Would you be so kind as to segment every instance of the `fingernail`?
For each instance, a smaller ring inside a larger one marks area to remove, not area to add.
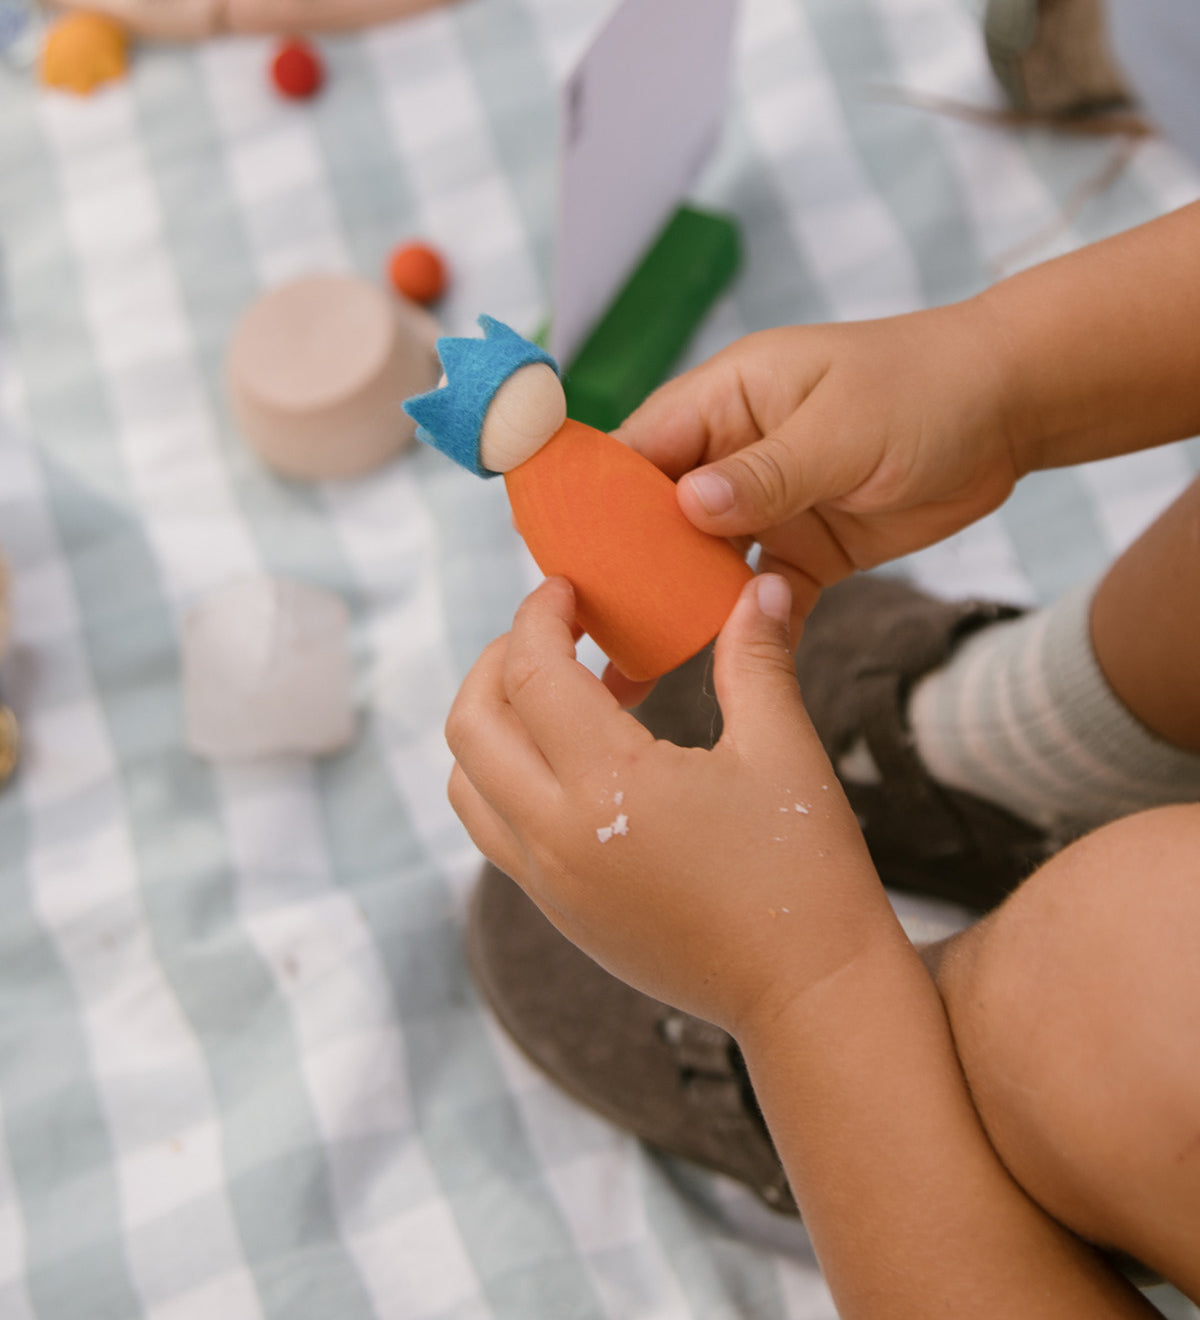
[[[790,587],[786,579],[777,574],[765,574],[757,578],[757,597],[759,608],[763,614],[781,623],[786,623],[790,621],[791,599]]]
[[[695,495],[706,512],[711,515],[720,515],[732,508],[734,501],[733,487],[725,477],[714,471],[700,471],[689,474],[686,479]]]

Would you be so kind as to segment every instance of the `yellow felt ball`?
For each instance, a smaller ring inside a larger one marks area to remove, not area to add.
[[[84,11],[74,11],[52,25],[44,43],[41,60],[41,78],[45,85],[87,95],[104,82],[124,76],[127,68],[127,43],[125,31],[119,23],[105,15]]]

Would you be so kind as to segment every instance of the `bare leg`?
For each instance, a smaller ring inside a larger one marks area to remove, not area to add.
[[[1024,1189],[1052,1215],[1089,1241],[1133,1255],[1200,1300],[1200,955],[1200,804],[1142,812],[1096,831],[1054,857],[986,920],[931,952],[928,961],[948,1011],[962,1065],[983,1124],[1001,1159]]]
[[[1196,480],[1114,564],[1101,583],[1094,598],[1091,619],[1092,641],[1101,669],[1118,697],[1148,728],[1173,745],[1200,752],[1200,480]]]

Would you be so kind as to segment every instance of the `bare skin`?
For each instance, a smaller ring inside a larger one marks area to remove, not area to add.
[[[965,302],[881,321],[837,325],[785,327],[748,336],[653,394],[616,433],[680,482],[680,506],[696,525],[718,536],[757,538],[765,553],[764,569],[783,573],[792,583],[797,626],[822,586],[935,542],[1002,504],[1017,479],[1031,471],[1124,453],[1200,434],[1200,202],[1135,229],[1020,274]],[[702,494],[704,479],[719,478],[718,494]]]
[[[1173,745],[1200,752],[1200,685],[1197,681],[1197,660],[1200,650],[1200,483],[1196,480],[1108,570],[1093,600],[1091,619],[1092,642],[1101,668],[1119,698],[1148,728]]]
[[[573,659],[571,588],[560,580],[543,584],[468,676],[446,726],[455,761],[450,798],[482,851],[518,881],[567,936],[629,984],[725,1027],[738,1041],[840,1311],[845,1317],[1130,1317],[1156,1314],[1090,1243],[1137,1256],[1200,1302],[1200,1057],[1194,1047],[1200,1025],[1200,805],[1167,808],[1118,821],[1061,852],[988,919],[923,962],[897,924],[797,690],[788,647],[822,586],[938,540],[997,507],[1026,472],[1172,441],[1200,430],[1200,206],[1022,274],[963,304],[876,323],[777,330],[747,338],[651,397],[621,433],[680,482],[681,509],[705,531],[760,541],[766,575],[750,585],[718,641],[715,678],[726,730],[711,753],[657,742],[617,702],[636,696],[617,678],[604,687]],[[1182,747],[1200,748],[1200,688],[1195,675],[1200,497],[1195,486],[1114,566],[1096,596],[1091,624],[1098,658],[1116,693],[1151,730]],[[629,832],[601,844],[619,790]]]
[[[461,688],[446,728],[455,760],[450,799],[481,850],[522,885],[566,936],[627,983],[724,1027],[737,1039],[840,1312],[847,1317],[998,1316],[1104,1319],[1155,1315],[1134,1289],[1014,1175],[975,1105],[943,998],[891,911],[849,808],[804,712],[791,664],[786,618],[791,606],[782,577],[752,581],[718,641],[714,675],[726,729],[712,752],[657,742],[574,657],[570,584],[551,578],[523,604],[511,633],[487,649]],[[628,832],[602,841],[596,831],[612,821],[618,792]],[[1165,1275],[1187,1286],[1186,1265],[1159,1244]],[[1113,1075],[1080,1079],[1112,1089]],[[1195,1240],[1200,1220],[1183,1229]]]
[[[1200,1059],[1185,1044],[1200,1032],[1200,964],[1193,947],[1200,924],[1200,811],[1200,804],[1141,813],[1096,831],[1040,868],[1001,909],[925,958],[945,1003],[958,1054],[982,1122],[1007,1169],[1054,1217],[1091,1242],[1122,1249],[1170,1278],[1193,1298],[1200,1296]],[[1200,481],[1194,483],[1110,566],[1093,599],[1091,622],[1095,654],[1113,690],[1146,726],[1173,746],[1200,751],[1200,690],[1195,667],[1200,641]]]
[[[949,944],[934,972],[978,1114],[995,1150],[1016,1181],[1053,1217],[1089,1241],[1119,1248],[1160,1272],[1194,1300],[1200,1295],[1200,1061],[1191,1045],[1200,1030],[1200,962],[1194,952],[1200,917],[1200,806],[1187,805],[1141,813],[1097,830],[1044,865],[1002,908]]]

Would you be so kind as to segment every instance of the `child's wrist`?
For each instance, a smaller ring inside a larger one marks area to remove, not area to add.
[[[729,1028],[754,1075],[760,1063],[769,1069],[779,1058],[790,1057],[794,1080],[799,1080],[809,1063],[819,1070],[827,1048],[836,1049],[855,1030],[870,1030],[869,1024],[860,1018],[863,1003],[878,998],[881,986],[909,984],[926,977],[918,955],[889,907],[886,919],[842,961],[830,964],[818,976],[798,979],[799,983],[762,997],[753,1008]]]
[[[1022,363],[1019,339],[1009,322],[1002,299],[996,297],[993,289],[988,289],[956,306],[970,321],[972,339],[977,344],[991,396],[987,410],[993,427],[996,445],[1006,457],[1016,480],[1043,466],[1045,439],[1040,433],[1038,408],[1032,406],[1029,397],[1029,374]]]
[[[770,946],[759,951],[754,963],[757,983],[752,994],[744,994],[737,1011],[725,1025],[746,1051],[772,1048],[772,1044],[807,1018],[821,1014],[828,994],[837,994],[837,984],[873,974],[872,967],[886,965],[898,952],[904,958],[913,952],[874,869],[866,865],[856,883],[849,862],[838,883],[838,891],[819,898],[814,895],[793,909],[777,909],[770,922],[782,938],[776,952]],[[851,892],[861,882],[861,894]],[[792,927],[793,922],[802,924],[799,931]]]

